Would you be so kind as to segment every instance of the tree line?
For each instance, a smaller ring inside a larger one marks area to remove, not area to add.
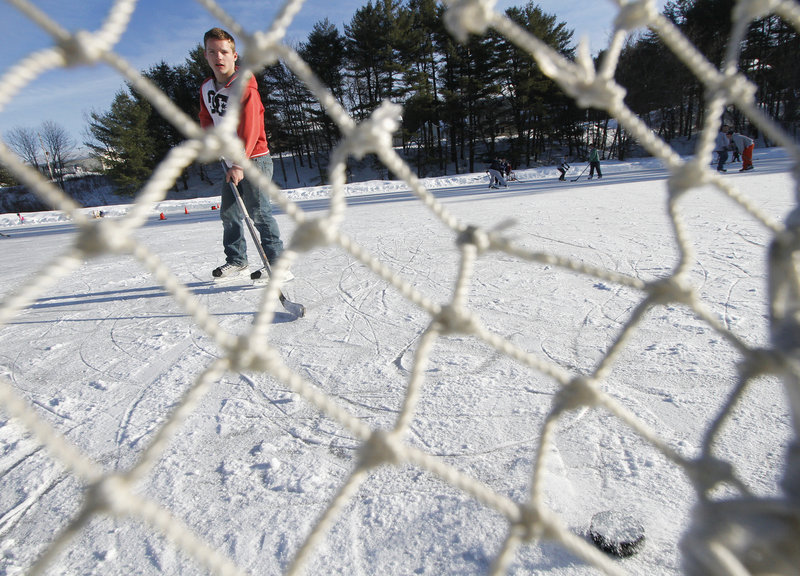
[[[703,121],[706,95],[700,82],[661,42],[652,32],[628,42],[621,55],[615,79],[627,89],[626,104],[668,142],[677,137],[690,138]],[[751,22],[740,52],[739,69],[756,87],[756,105],[786,131],[797,138],[800,116],[800,71],[797,66],[800,56],[800,35],[792,26],[775,15],[770,15]],[[722,64],[732,26],[733,0],[671,0],[666,4],[663,12],[713,65],[719,68]],[[755,137],[759,135],[735,107],[729,106],[725,113],[724,122]]]
[[[590,146],[597,146],[608,156],[623,158],[636,146],[623,130],[616,130],[606,112],[579,109],[538,67],[534,60],[494,31],[458,44],[444,28],[442,6],[434,0],[369,0],[340,30],[326,19],[316,23],[308,37],[295,49],[357,121],[367,117],[386,99],[403,104],[403,118],[398,140],[406,160],[422,175],[481,171],[490,159],[501,154],[517,167],[549,162],[556,156],[582,157]],[[619,59],[615,78],[626,90],[626,104],[664,139],[690,138],[703,120],[704,88],[651,31],[630,37]],[[87,145],[102,159],[108,173],[122,190],[136,191],[182,135],[129,85],[117,93],[108,111],[90,114]],[[257,73],[271,151],[276,157],[276,169],[285,171],[307,166],[318,170],[323,183],[327,157],[341,135],[321,104],[281,61]],[[741,53],[740,69],[757,85],[757,105],[793,134],[797,131],[800,79],[797,65],[800,47],[797,31],[774,15],[751,22]],[[730,32],[734,0],[670,0],[663,12],[713,64],[720,66]],[[200,45],[195,46],[180,66],[161,62],[142,72],[190,116],[198,117],[200,83],[211,74]],[[531,2],[507,10],[505,15],[570,60],[574,57],[573,30]],[[740,130],[758,136],[732,106],[726,120]]]

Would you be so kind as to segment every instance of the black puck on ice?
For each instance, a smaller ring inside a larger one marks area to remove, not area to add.
[[[609,554],[622,558],[630,557],[636,553],[644,543],[645,537],[644,527],[634,517],[618,512],[609,510],[595,514],[592,518],[589,533],[592,540],[598,548]]]

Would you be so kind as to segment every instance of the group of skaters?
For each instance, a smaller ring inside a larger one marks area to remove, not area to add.
[[[514,180],[511,164],[504,158],[495,158],[487,169],[490,181],[489,188],[496,189],[500,187],[508,187],[508,179]],[[600,154],[597,148],[593,147],[589,153],[588,162],[588,167],[590,171],[588,178],[592,179],[596,173],[598,179],[603,177],[600,165]],[[566,173],[570,169],[570,165],[566,157],[560,157],[557,168],[560,173],[559,181],[566,181]]]
[[[752,160],[754,145],[754,140],[745,135],[733,131],[732,127],[724,125],[718,134],[715,145],[715,151],[718,155],[717,168],[718,172],[726,172],[724,165],[727,161],[729,151],[733,153],[733,161],[738,162],[741,154],[741,166],[740,172],[748,171],[754,169]],[[588,157],[589,179],[593,178],[596,171],[598,179],[603,177],[600,165],[600,155],[597,148],[593,146]],[[566,157],[561,157],[558,162],[557,167],[559,174],[558,181],[565,181],[570,165]]]
[[[754,148],[754,140],[742,134],[734,132],[729,126],[722,125],[715,142],[715,151],[718,155],[717,162],[717,172],[727,172],[723,165],[727,162],[729,150],[733,152],[733,161],[738,162],[740,153],[742,165],[740,172],[748,171],[753,169],[752,157]]]
[[[588,158],[588,166],[590,171],[589,174],[588,179],[592,179],[596,173],[598,179],[602,178],[602,173],[600,165],[600,155],[599,150],[594,146],[590,151]],[[557,169],[560,172],[559,181],[566,181],[566,174],[570,168],[570,165],[566,157],[561,157],[558,162]]]

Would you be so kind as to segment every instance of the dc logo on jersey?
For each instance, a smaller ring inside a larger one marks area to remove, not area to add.
[[[208,103],[210,107],[210,113],[220,116],[224,116],[226,111],[227,106],[228,96],[223,94],[220,94],[212,90],[208,92]]]

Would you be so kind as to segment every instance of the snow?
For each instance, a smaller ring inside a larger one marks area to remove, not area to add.
[[[89,260],[0,328],[0,374],[49,424],[108,473],[133,467],[188,388],[224,351],[132,257],[104,255]],[[258,575],[282,574],[358,462],[360,441],[272,375],[229,372],[212,385],[138,488],[243,570]],[[603,180],[558,182],[556,167],[520,170],[508,189],[489,190],[484,173],[424,181],[448,211],[464,222],[502,231],[522,249],[543,252],[645,281],[668,277],[678,261],[675,233],[667,215],[666,172],[655,159],[603,163]],[[391,429],[402,407],[417,348],[431,318],[343,249],[331,245],[299,255],[286,296],[307,306],[306,318],[297,320],[279,309],[267,337],[286,365],[372,429]],[[526,503],[543,424],[561,387],[551,376],[508,358],[471,335],[451,334],[436,341],[406,443],[433,455],[507,499]],[[508,523],[500,513],[421,468],[405,465],[374,468],[312,554],[307,574],[487,574],[507,534]],[[606,410],[580,408],[559,419],[548,453],[544,500],[571,531],[585,539],[592,515],[608,509],[631,515],[644,526],[648,539],[639,554],[616,562],[629,573],[657,576],[683,573],[678,546],[697,496],[684,471]],[[501,251],[479,257],[467,300],[487,329],[549,365],[574,375],[593,372],[645,296],[636,289],[544,262],[527,262]],[[734,391],[740,354],[724,336],[682,304],[652,307],[617,356],[601,387],[683,457],[698,457],[705,434]],[[750,348],[769,345],[766,255],[772,232],[715,188],[709,186],[689,191],[679,204],[694,249],[691,282],[713,317]],[[53,539],[80,511],[85,484],[36,443],[19,422],[0,409],[0,574],[24,574]],[[454,234],[398,182],[375,181],[348,185],[349,204],[341,230],[434,302],[449,303],[459,263]],[[247,335],[265,291],[246,282],[214,284],[209,272],[223,261],[216,197],[157,203],[136,237],[169,266],[224,332]],[[714,445],[717,456],[733,463],[738,476],[757,496],[779,496],[786,446],[792,435],[790,413],[780,379],[763,375],[745,390]],[[205,574],[199,564],[138,519],[94,516],[50,565],[47,574]],[[77,237],[75,226],[60,212],[0,215],[4,263],[0,292],[5,302],[65,254]],[[733,164],[725,178],[765,214],[781,222],[795,204],[790,160],[778,149],[758,149],[753,172],[739,174]],[[512,559],[510,574],[590,575],[597,571],[555,542],[523,543]],[[311,216],[327,208],[327,187],[285,190]],[[285,214],[277,213],[284,239],[289,239],[296,226]],[[106,220],[124,216],[130,205],[105,206]]]

